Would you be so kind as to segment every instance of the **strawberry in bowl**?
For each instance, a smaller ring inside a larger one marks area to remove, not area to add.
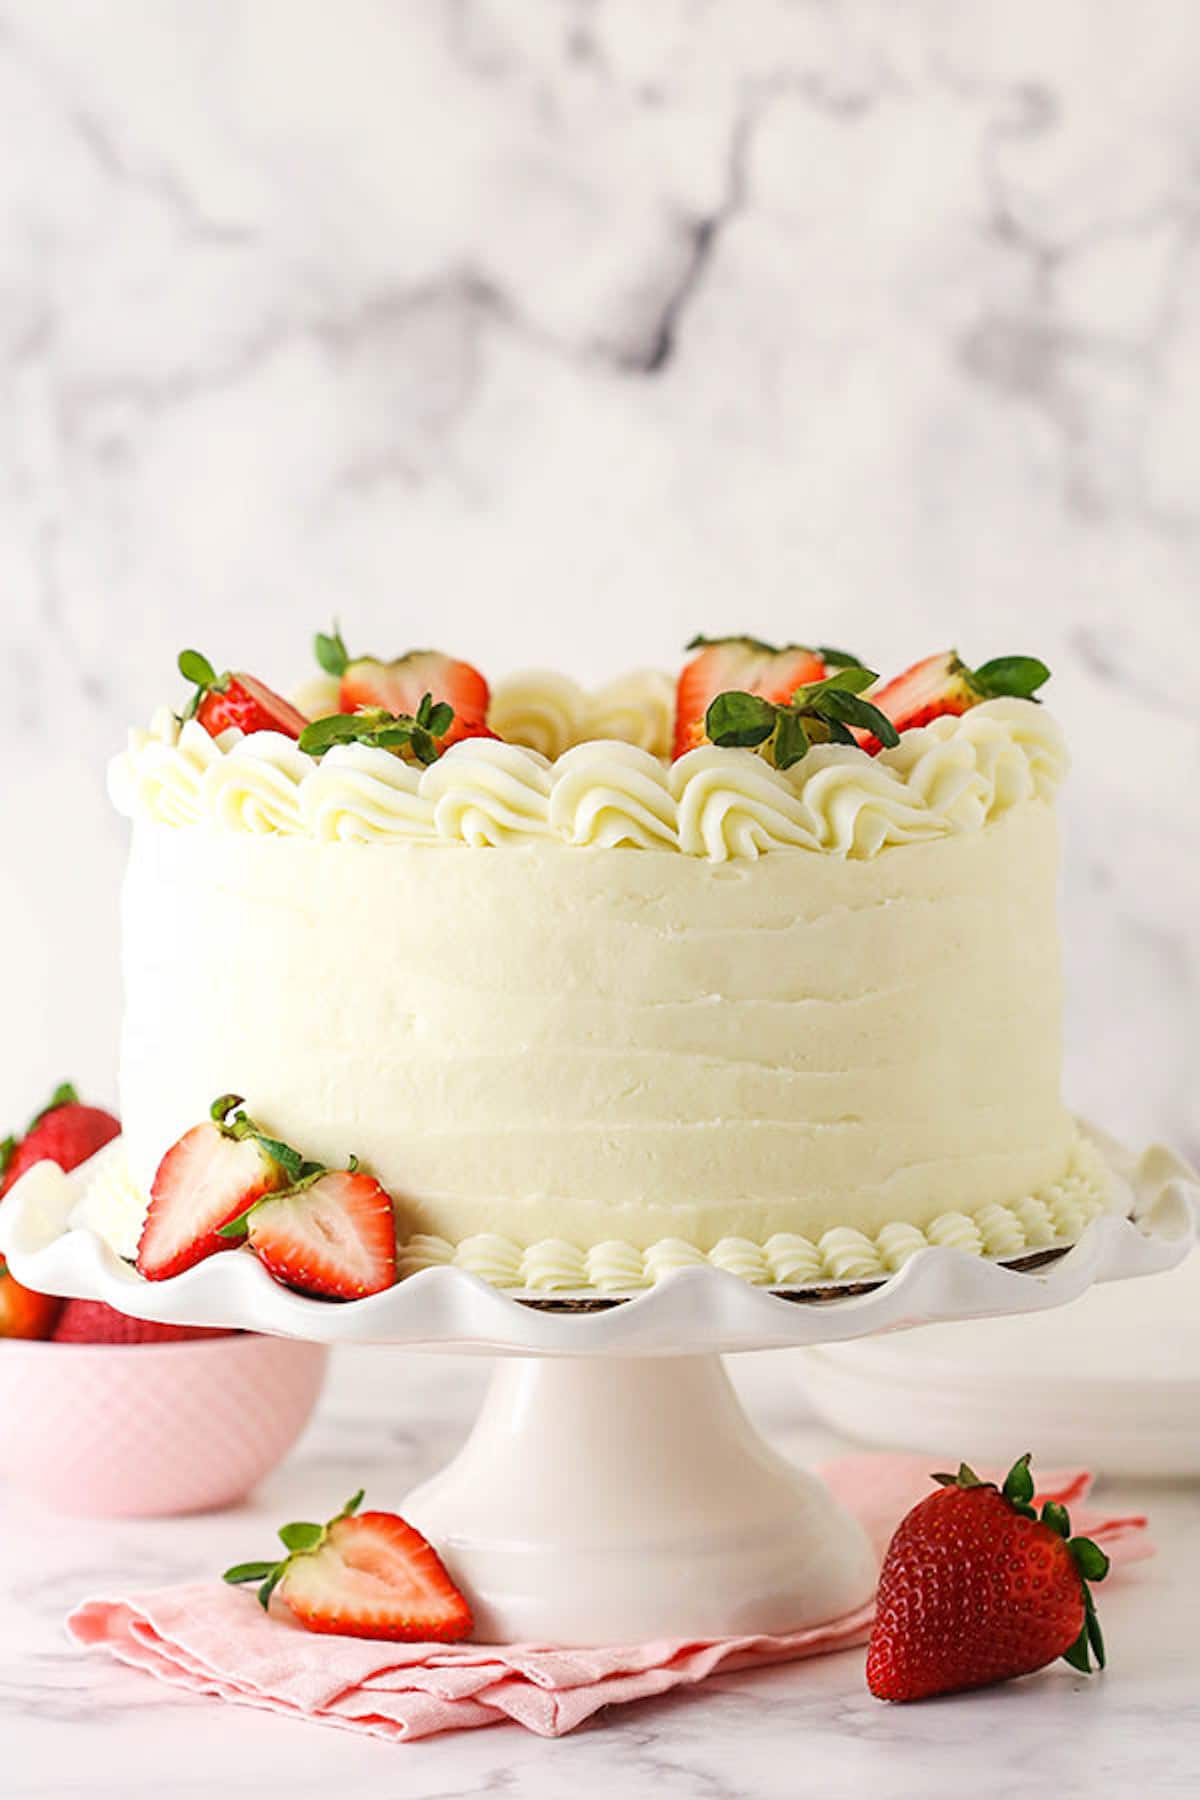
[[[38,1294],[18,1283],[0,1260],[0,1464],[5,1480],[51,1510],[87,1516],[170,1515],[234,1502],[280,1462],[312,1414],[324,1376],[328,1351],[322,1346],[237,1332],[136,1319],[99,1301]],[[82,1104],[71,1084],[63,1084],[25,1130],[0,1146],[4,1194],[40,1162],[52,1161],[67,1173],[80,1167],[118,1135],[121,1126],[111,1113]]]

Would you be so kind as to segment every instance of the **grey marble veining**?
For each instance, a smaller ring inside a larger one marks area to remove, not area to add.
[[[115,918],[123,835],[103,799],[102,761],[163,695],[184,641],[286,683],[303,673],[310,632],[337,612],[352,642],[388,651],[434,635],[494,671],[547,661],[599,680],[632,663],[671,663],[698,627],[848,642],[887,669],[950,642],[974,660],[1011,648],[1044,654],[1077,761],[1065,809],[1069,1093],[1078,1107],[1132,1138],[1162,1134],[1199,1153],[1200,777],[1200,20],[1188,0],[1110,3],[705,3],[302,0],[0,1],[0,703],[6,769],[0,927],[9,950],[0,1077],[14,1118],[66,1069],[111,1093],[116,1003]]]
[[[1111,1661],[1104,1678],[1077,1678],[1063,1665],[1025,1682],[919,1707],[893,1709],[872,1700],[864,1687],[861,1650],[758,1673],[718,1677],[696,1690],[612,1710],[562,1740],[543,1741],[509,1724],[395,1747],[181,1694],[67,1645],[60,1626],[66,1609],[90,1593],[200,1577],[262,1550],[279,1521],[333,1507],[361,1482],[373,1504],[391,1504],[455,1449],[487,1374],[483,1362],[361,1349],[339,1352],[321,1412],[292,1458],[239,1510],[181,1520],[80,1523],[46,1519],[0,1487],[0,1720],[5,1800],[136,1800],[158,1794],[250,1800],[282,1793],[299,1800],[351,1792],[365,1800],[473,1800],[480,1795],[608,1800],[614,1792],[676,1800],[794,1800],[798,1793],[843,1800],[954,1800],[966,1790],[985,1800],[1035,1788],[1063,1799],[1191,1796],[1200,1759],[1200,1716],[1189,1637],[1200,1541],[1195,1491],[1142,1484],[1106,1495],[1119,1511],[1149,1508],[1161,1556],[1100,1592]],[[782,1449],[803,1459],[821,1459],[837,1446],[804,1420],[801,1364],[787,1352],[733,1359],[746,1406]]]

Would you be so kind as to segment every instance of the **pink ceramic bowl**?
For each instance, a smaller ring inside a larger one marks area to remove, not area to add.
[[[240,1334],[149,1345],[80,1345],[14,1340],[0,1341],[0,1477],[56,1511],[82,1516],[166,1515],[213,1508],[236,1502],[283,1459],[311,1416],[324,1379],[328,1347],[286,1339]]]

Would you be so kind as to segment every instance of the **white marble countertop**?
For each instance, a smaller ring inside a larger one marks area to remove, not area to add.
[[[338,1500],[363,1481],[373,1502],[386,1506],[453,1452],[487,1373],[484,1363],[373,1350],[339,1352],[318,1416],[293,1456],[241,1510],[180,1520],[116,1523],[55,1520],[0,1491],[0,1785],[7,1800],[221,1796],[226,1800],[354,1792],[357,1800],[505,1795],[591,1800],[618,1792],[711,1800],[793,1800],[799,1792],[838,1796],[1000,1796],[1036,1783],[1054,1797],[1195,1794],[1200,1768],[1200,1708],[1192,1620],[1200,1566],[1200,1492],[1194,1486],[1107,1488],[1106,1502],[1149,1509],[1161,1555],[1103,1591],[1103,1613],[1112,1659],[1106,1676],[1088,1681],[1065,1669],[970,1697],[904,1709],[881,1706],[865,1692],[861,1650],[759,1673],[716,1678],[698,1690],[613,1711],[565,1739],[544,1742],[510,1725],[395,1746],[171,1692],[143,1676],[68,1647],[60,1624],[69,1605],[88,1594],[200,1577],[261,1549],[265,1529]],[[788,1452],[807,1458],[836,1453],[836,1443],[806,1420],[795,1352],[735,1359],[737,1382],[757,1419]]]

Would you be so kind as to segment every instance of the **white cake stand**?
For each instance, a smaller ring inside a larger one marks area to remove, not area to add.
[[[816,1477],[781,1458],[753,1431],[720,1361],[723,1352],[843,1341],[921,1323],[1040,1310],[1070,1302],[1095,1282],[1155,1273],[1179,1263],[1195,1239],[1200,1195],[1186,1166],[1163,1150],[1135,1159],[1107,1144],[1129,1211],[1095,1220],[1077,1244],[1020,1271],[952,1249],[925,1249],[892,1278],[870,1287],[783,1296],[708,1267],[680,1270],[648,1292],[591,1312],[562,1311],[563,1299],[518,1300],[453,1267],[429,1269],[374,1297],[342,1306],[305,1298],[276,1285],[248,1252],[223,1254],[166,1283],[146,1284],[97,1235],[66,1224],[88,1174],[39,1164],[15,1186],[0,1213],[0,1247],[18,1281],[51,1293],[99,1299],[137,1317],[314,1339],[496,1354],[501,1358],[474,1429],[452,1464],[408,1496],[401,1509],[435,1544],[473,1604],[480,1641],[581,1645],[795,1630],[844,1616],[870,1600],[878,1571],[866,1535]]]

